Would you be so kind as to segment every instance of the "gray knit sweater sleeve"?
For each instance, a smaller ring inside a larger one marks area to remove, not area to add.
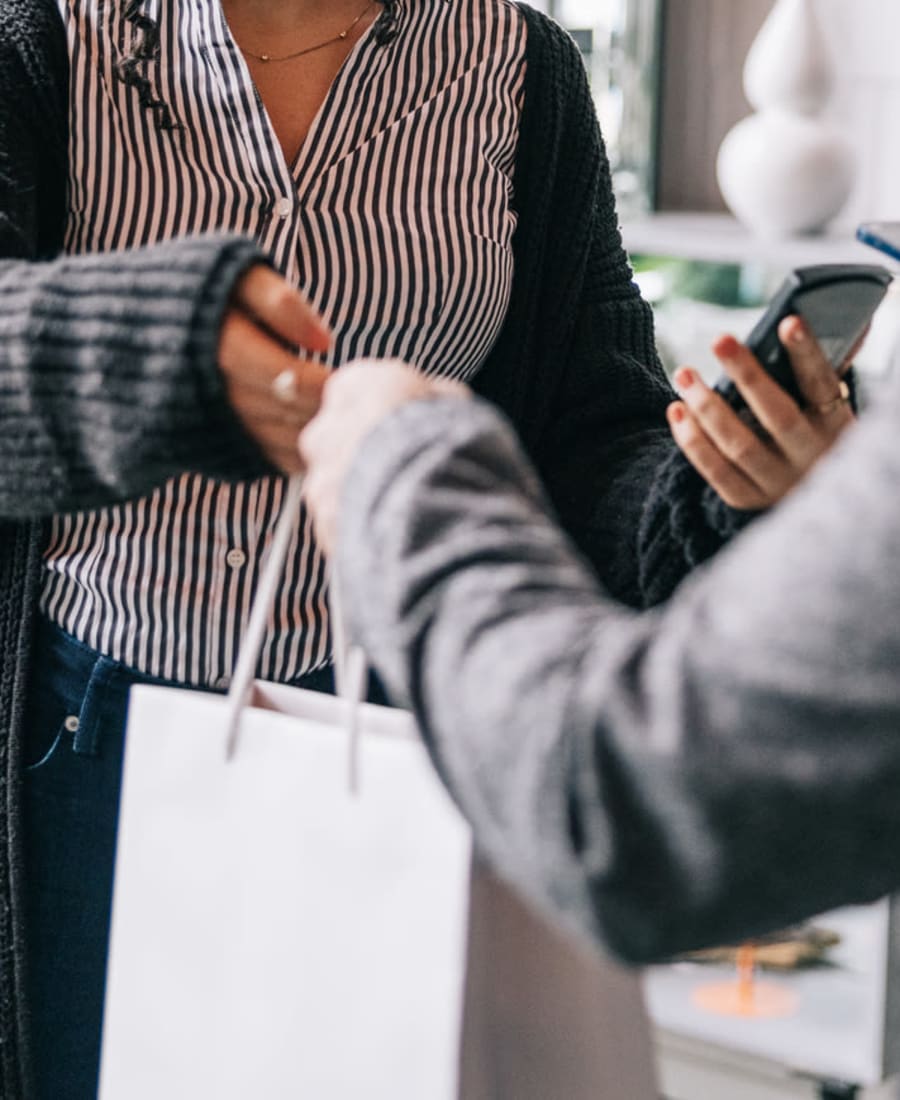
[[[237,278],[262,256],[253,244],[233,237],[183,240],[139,250],[74,258],[59,255],[64,225],[68,109],[67,52],[62,22],[53,0],[0,0],[0,519],[38,517],[139,496],[171,475],[189,470],[225,477],[252,476],[270,469],[229,408],[217,364],[217,347],[222,318]]]
[[[634,961],[662,957],[685,948],[733,939],[839,904],[868,900],[900,884],[900,574],[900,511],[894,506],[900,478],[899,385],[881,410],[868,416],[788,501],[690,578],[668,605],[640,616],[608,600],[548,515],[538,486],[509,430],[483,405],[442,400],[408,405],[374,430],[358,454],[342,500],[337,566],[351,626],[396,697],[414,707],[437,766],[474,826],[478,841],[498,867],[540,905]]]
[[[190,470],[226,477],[250,476],[270,469],[240,426],[227,403],[216,354],[222,316],[237,277],[260,257],[255,246],[240,239],[200,238],[135,251],[38,263],[12,260],[0,263],[0,517],[25,517],[83,508],[139,495],[174,473]]]

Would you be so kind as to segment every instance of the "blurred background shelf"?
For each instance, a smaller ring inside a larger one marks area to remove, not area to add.
[[[842,263],[881,263],[900,271],[880,253],[857,241],[851,228],[834,228],[824,235],[772,240],[753,235],[727,213],[663,212],[624,220],[621,227],[624,245],[632,261],[638,286],[654,309],[658,347],[664,366],[670,372],[680,365],[692,365],[709,382],[716,380],[722,370],[710,351],[712,341],[724,331],[744,339],[760,316],[768,299],[790,269],[813,264]],[[856,358],[863,401],[900,361],[900,277],[896,279],[876,315],[867,342]]]
[[[632,255],[667,256],[707,262],[737,264],[758,263],[785,270],[810,264],[852,262],[881,263],[881,255],[855,240],[850,230],[833,230],[826,235],[770,240],[751,235],[731,215],[716,213],[665,212],[646,215],[637,219],[625,221],[621,228],[626,250]]]

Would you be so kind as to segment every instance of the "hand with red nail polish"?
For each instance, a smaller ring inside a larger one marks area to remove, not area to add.
[[[799,317],[791,317],[782,322],[778,333],[789,355],[805,403],[801,406],[772,379],[748,348],[728,334],[714,342],[712,350],[745,399],[757,423],[748,425],[694,370],[684,367],[675,372],[674,381],[683,400],[669,406],[668,419],[674,439],[685,456],[728,505],[741,510],[760,510],[775,504],[795,486],[854,420],[847,388]]]

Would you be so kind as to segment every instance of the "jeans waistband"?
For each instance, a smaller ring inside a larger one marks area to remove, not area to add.
[[[120,711],[124,722],[129,688],[137,684],[145,684],[211,691],[216,689],[198,687],[146,674],[100,653],[41,616],[37,626],[33,656],[30,693],[34,699],[49,685],[64,683],[70,696],[79,700],[78,724],[73,746],[76,752],[94,756],[98,752],[103,716],[112,710]],[[298,677],[292,685],[328,693],[334,693],[333,667],[329,665]],[[367,695],[368,701],[383,704],[388,703],[384,691],[374,673],[370,673]]]
[[[44,688],[52,684],[65,683],[68,691],[81,700],[74,746],[76,752],[94,756],[98,750],[102,717],[112,703],[121,707],[124,714],[129,689],[136,684],[153,684],[165,686],[187,686],[143,673],[98,652],[41,616],[38,621],[32,655],[30,694],[38,697]]]

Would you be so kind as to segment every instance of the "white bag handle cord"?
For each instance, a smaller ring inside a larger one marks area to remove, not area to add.
[[[336,695],[347,703],[346,730],[348,738],[348,786],[351,793],[356,794],[359,788],[359,760],[360,738],[359,705],[364,699],[368,678],[367,674],[368,668],[366,657],[361,647],[352,645],[347,637],[337,577],[332,569],[329,579],[329,619],[331,626],[335,684]]]
[[[303,480],[301,475],[294,475],[288,480],[280,514],[254,597],[249,620],[241,645],[227,698],[226,757],[232,759],[237,746],[241,714],[250,694],[265,634],[269,613],[274,604],[277,586],[282,575],[289,545],[301,504]],[[356,790],[358,743],[357,707],[363,696],[367,667],[365,656],[359,648],[348,646],[335,580],[333,575],[329,587],[329,610],[332,632],[337,695],[348,702],[348,731],[350,738],[350,788]]]

